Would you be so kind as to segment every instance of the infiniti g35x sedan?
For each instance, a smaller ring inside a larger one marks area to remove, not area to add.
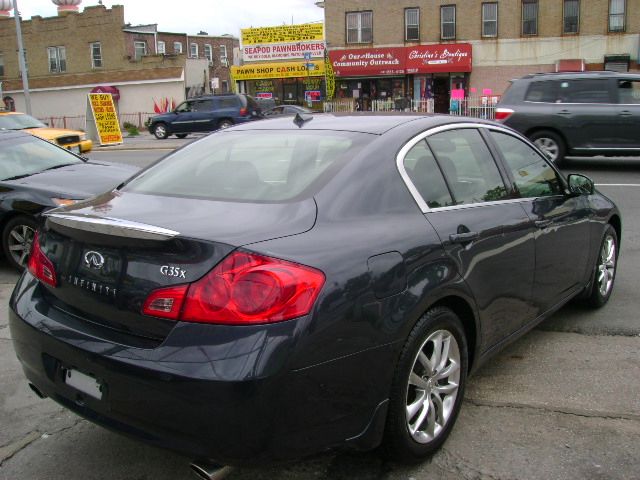
[[[611,297],[622,225],[618,208],[582,175],[563,177],[531,143],[515,131],[487,121],[451,117],[319,115],[252,122],[220,131],[184,147],[138,174],[119,188],[104,195],[50,212],[34,243],[28,269],[18,283],[10,302],[10,324],[15,350],[33,389],[96,423],[195,458],[227,464],[281,460],[337,447],[371,449],[381,444],[396,460],[419,461],[436,450],[449,435],[460,409],[467,379],[492,353],[523,334],[573,298],[599,308]]]

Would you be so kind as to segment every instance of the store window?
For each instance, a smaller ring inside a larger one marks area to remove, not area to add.
[[[567,34],[571,34],[578,33],[579,29],[579,16],[580,4],[579,0],[564,0],[563,11],[563,33]]]
[[[166,52],[166,45],[164,41],[158,41],[157,46],[157,53],[160,54],[165,54]]]
[[[538,0],[523,0],[522,7],[522,35],[538,35]]]
[[[58,46],[54,47],[49,47],[47,48],[49,63],[49,71],[52,73],[59,73],[66,72],[66,48],[63,46]]]
[[[198,44],[196,43],[191,43],[190,46],[190,57],[193,58],[198,58]]]
[[[455,39],[456,35],[456,5],[447,5],[441,7],[441,39],[446,40]]]
[[[92,63],[92,68],[102,68],[103,66],[102,58],[101,43],[99,42],[94,42],[90,44],[91,61]]]
[[[609,9],[609,32],[625,32],[626,0],[610,0]]]
[[[173,45],[174,53],[179,54],[183,53],[183,46],[181,42],[174,42]]]
[[[212,46],[209,44],[205,44],[204,47],[204,54],[206,59],[211,63],[213,60]]]
[[[369,11],[362,12],[350,12],[346,13],[347,43],[372,43],[373,39],[372,32],[372,22],[373,12]]]
[[[142,57],[147,55],[147,46],[145,41],[135,41],[134,44],[134,56],[135,60],[140,60]]]
[[[489,3],[482,3],[482,37],[497,37],[498,29],[498,4],[494,2]]]
[[[419,41],[420,36],[419,33],[419,8],[406,8],[405,11],[405,41]]]

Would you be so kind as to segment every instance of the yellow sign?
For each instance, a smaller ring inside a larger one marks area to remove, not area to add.
[[[325,73],[325,67],[323,59],[318,61],[300,62],[285,62],[256,64],[241,66],[231,66],[231,74],[234,81],[277,78],[284,78],[314,76],[323,76]]]
[[[89,102],[96,128],[100,145],[104,145],[119,144],[123,143],[123,139],[112,95],[108,93],[89,93]]]
[[[274,27],[269,27],[241,29],[242,39],[243,46],[249,45],[283,43],[289,43],[303,41],[320,41],[324,40],[323,23],[308,24],[286,25]]]

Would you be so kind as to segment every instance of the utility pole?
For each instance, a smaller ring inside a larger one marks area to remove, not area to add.
[[[18,44],[19,62],[22,74],[22,79],[25,103],[26,107],[26,112],[29,116],[32,113],[29,89],[27,67],[26,69],[25,55],[22,36],[21,25],[21,21],[17,4],[17,0],[13,0],[14,10],[14,14],[16,25],[16,32]]]

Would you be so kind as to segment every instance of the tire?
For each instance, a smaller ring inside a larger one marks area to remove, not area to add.
[[[428,311],[418,322],[409,335],[398,360],[392,385],[387,419],[382,447],[385,453],[393,460],[405,463],[417,463],[432,455],[444,442],[452,429],[460,410],[467,378],[468,362],[467,342],[462,324],[456,314],[448,308],[437,307]],[[439,342],[442,348],[440,355],[436,355],[436,346]],[[447,360],[441,357],[446,350]]]
[[[162,140],[168,138],[169,134],[166,124],[162,123],[159,123],[154,126],[153,132],[155,137]]]
[[[182,139],[186,138],[188,134],[186,133],[179,133],[181,134],[176,134],[176,137],[180,139]]]
[[[2,231],[2,245],[7,261],[11,266],[21,272],[26,266],[34,235],[37,228],[37,223],[33,218],[23,215],[19,215],[9,220]]]
[[[611,295],[613,289],[617,267],[618,251],[618,239],[616,231],[611,225],[607,225],[597,254],[596,261],[593,272],[589,294],[584,298],[584,303],[591,308],[599,308],[605,305],[608,301]]]
[[[544,131],[538,131],[532,134],[529,138],[547,157],[550,160],[557,166],[561,166],[564,161],[566,153],[566,146],[564,140],[555,132],[543,130]]]
[[[222,119],[218,124],[218,129],[225,129],[230,127],[234,124],[231,120],[227,119]]]

